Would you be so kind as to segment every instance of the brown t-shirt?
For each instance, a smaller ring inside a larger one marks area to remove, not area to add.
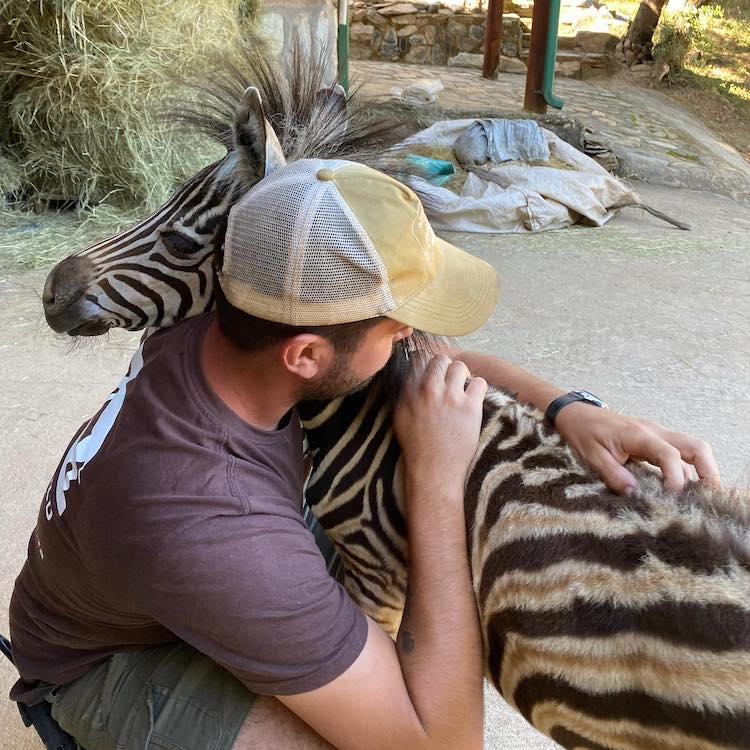
[[[201,343],[211,316],[206,314],[149,337],[134,355],[128,373],[99,412],[77,432],[48,488],[28,547],[28,558],[16,582],[10,609],[12,648],[22,679],[12,688],[12,699],[36,703],[53,687],[70,682],[117,650],[183,639],[236,675],[250,690],[262,694],[295,694],[322,686],[344,672],[358,656],[366,639],[367,621],[342,588],[327,574],[325,563],[300,514],[303,485],[302,433],[294,411],[277,431],[254,429],[226,406],[205,381],[200,364]]]

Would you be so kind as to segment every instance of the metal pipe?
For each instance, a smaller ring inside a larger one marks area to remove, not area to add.
[[[543,96],[547,104],[558,109],[563,107],[564,101],[553,93],[557,51],[561,0],[550,0],[544,63],[543,88]]]
[[[349,83],[349,37],[348,14],[348,0],[338,0],[338,27],[337,50],[338,74],[338,81],[346,93],[348,93]]]

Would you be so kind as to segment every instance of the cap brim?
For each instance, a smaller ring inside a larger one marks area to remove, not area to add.
[[[431,334],[446,336],[461,336],[476,330],[488,319],[499,301],[499,275],[491,265],[441,239],[435,238],[442,251],[442,261],[436,277],[425,287],[387,314],[395,320]]]

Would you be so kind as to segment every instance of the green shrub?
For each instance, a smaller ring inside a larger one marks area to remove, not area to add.
[[[653,57],[658,64],[669,66],[668,78],[673,79],[678,76],[684,69],[689,56],[696,46],[701,33],[700,11],[696,10],[673,12],[664,11],[654,35]]]

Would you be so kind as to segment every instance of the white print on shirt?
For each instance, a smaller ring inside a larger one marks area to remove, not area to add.
[[[106,405],[97,418],[89,434],[71,445],[64,459],[57,477],[55,498],[58,514],[62,516],[67,506],[65,492],[69,489],[71,480],[79,481],[80,475],[87,464],[97,453],[103,444],[121,409],[125,398],[127,385],[136,378],[143,365],[143,343],[133,355],[127,375],[123,378],[107,400]],[[46,515],[48,520],[52,520],[51,484],[47,492]],[[81,433],[86,433],[91,423]]]

